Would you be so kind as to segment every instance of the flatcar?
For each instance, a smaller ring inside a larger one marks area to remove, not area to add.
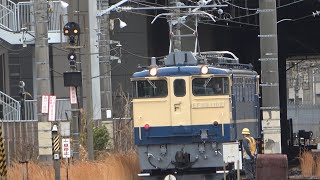
[[[228,158],[233,159],[237,157],[241,164],[241,154],[239,142],[242,138],[241,131],[244,127],[249,128],[253,137],[259,138],[261,133],[260,125],[259,92],[259,76],[250,64],[240,64],[235,56],[229,52],[219,52],[215,51],[196,53],[185,51],[171,53],[158,65],[153,57],[151,65],[140,71],[134,73],[131,79],[133,86],[133,112],[135,144],[137,145],[141,170],[141,176],[172,175],[184,174],[188,173],[193,174],[215,173],[220,170],[229,162]],[[228,148],[230,144],[235,144],[235,150]]]

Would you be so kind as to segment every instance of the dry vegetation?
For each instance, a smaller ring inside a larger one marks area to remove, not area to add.
[[[92,162],[86,161],[74,163],[67,166],[67,163],[62,163],[60,171],[61,171],[61,180],[67,180],[65,179],[76,180],[88,180],[86,179],[95,180],[138,180],[137,173],[139,173],[139,167],[138,158],[136,152],[127,152],[125,153],[112,154],[108,154],[101,160]],[[28,164],[28,179],[33,180],[42,180],[44,179],[51,180],[55,179],[53,166],[45,166],[32,162]],[[8,169],[8,179],[27,179],[26,166],[23,169],[21,164],[17,163]]]
[[[114,112],[113,116],[116,117],[109,132],[112,140],[112,147],[109,147],[101,151],[95,150],[95,158],[100,160],[92,161],[87,161],[88,157],[88,154],[86,150],[87,125],[92,122],[88,113],[81,109],[81,127],[80,131],[81,135],[80,156],[82,160],[77,162],[68,164],[64,159],[61,163],[60,174],[61,180],[88,180],[86,179],[95,180],[137,180],[141,179],[136,175],[140,173],[138,156],[135,150],[133,131],[133,122],[131,118],[131,100],[128,94],[124,93],[120,85],[114,102],[117,106],[114,107]],[[55,173],[53,163],[48,165],[44,165],[31,160],[28,164],[15,163],[11,161],[11,165],[8,169],[8,180],[22,179],[35,180],[55,180]],[[27,147],[20,147],[21,151],[14,159],[36,159],[37,155],[32,153],[35,152],[34,145],[31,145]],[[107,153],[110,151],[116,152],[118,153]]]
[[[320,177],[320,156],[318,156],[320,155],[316,156],[315,161],[315,170],[314,168],[315,172],[314,174],[316,177]]]
[[[315,165],[314,163],[314,159],[312,153],[309,151],[305,151],[301,153],[299,158],[302,174],[303,176],[307,177],[311,177],[313,174],[313,170]]]
[[[301,170],[302,174],[302,176],[307,177],[315,177],[320,178],[320,154],[314,153],[313,153],[310,151],[303,151],[300,155],[299,159],[300,163]]]

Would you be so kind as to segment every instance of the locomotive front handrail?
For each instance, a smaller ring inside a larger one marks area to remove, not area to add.
[[[201,55],[215,55],[219,56],[227,54],[232,56],[233,58],[236,62],[237,63],[239,63],[239,58],[233,53],[229,51],[209,51],[205,52],[200,52]]]

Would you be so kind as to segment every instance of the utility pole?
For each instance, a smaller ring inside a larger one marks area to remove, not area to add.
[[[279,89],[278,60],[278,53],[277,30],[277,21],[276,0],[259,0],[259,5],[260,39],[260,48],[261,58],[259,59],[261,62],[261,75],[262,97],[262,107],[261,107],[263,115],[262,124],[263,136],[265,152],[266,154],[275,153],[281,153],[281,139],[280,116]]]
[[[98,54],[99,52],[97,47],[98,43],[97,32],[98,29],[97,24],[97,17],[96,19],[97,11],[97,1],[92,1],[87,1],[88,5],[88,14],[89,20],[87,41],[88,46],[86,46],[87,53],[88,55],[86,59],[82,62],[85,75],[86,79],[86,98],[87,106],[86,111],[88,115],[87,118],[87,140],[88,156],[89,160],[94,160],[93,137],[93,120],[101,120],[101,105],[100,86],[99,59]]]
[[[101,78],[100,76],[101,88],[101,114],[102,120],[107,120],[107,118],[111,118],[112,117],[107,117],[107,111],[112,112],[112,88],[111,73],[111,69],[110,42],[110,24],[109,13],[106,13],[100,17],[100,24],[99,41],[99,48],[100,66],[100,70]],[[103,9],[109,7],[109,0],[106,0],[101,2],[100,7]]]
[[[35,58],[36,72],[37,102],[38,122],[48,122],[48,115],[41,112],[41,105],[42,95],[50,95],[50,77],[49,60],[48,37],[48,11],[47,13],[48,5],[47,0],[33,0],[35,31]],[[51,160],[52,155],[44,154],[40,153],[40,146],[42,142],[41,137],[39,137],[39,157],[40,161],[44,161]]]

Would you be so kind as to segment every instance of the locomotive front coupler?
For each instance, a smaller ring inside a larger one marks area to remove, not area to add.
[[[175,165],[175,168],[180,169],[184,169],[191,168],[194,163],[195,165],[195,163],[198,159],[198,157],[196,157],[194,161],[191,162],[190,158],[190,154],[186,152],[182,149],[181,150],[176,152],[175,157],[175,163],[174,161],[170,162],[174,165]]]

